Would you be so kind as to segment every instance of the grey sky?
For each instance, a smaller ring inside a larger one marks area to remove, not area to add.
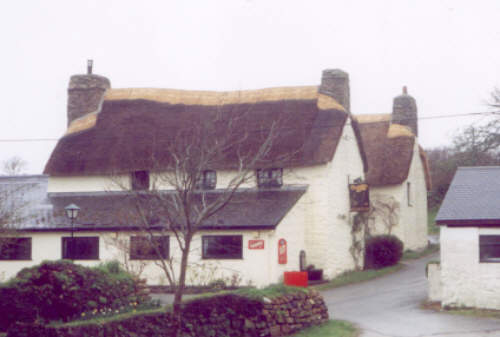
[[[236,90],[268,87],[319,84],[322,70],[328,68],[340,68],[350,73],[352,113],[387,113],[391,111],[393,97],[399,94],[403,85],[407,85],[410,94],[416,98],[420,117],[441,116],[487,111],[485,103],[492,89],[500,84],[500,27],[498,20],[500,1],[419,0],[373,1],[212,0],[208,1],[46,1],[5,1],[0,6],[0,19],[2,80],[0,86],[3,105],[0,117],[0,140],[17,139],[59,138],[66,129],[66,90],[70,75],[86,71],[86,59],[94,58],[94,72],[109,77],[113,87],[157,87],[212,90]],[[29,162],[29,173],[40,173],[56,141],[0,142],[0,161],[17,154]],[[448,144],[454,129],[485,117],[458,117],[438,119],[424,119],[419,122],[420,142],[426,148]]]

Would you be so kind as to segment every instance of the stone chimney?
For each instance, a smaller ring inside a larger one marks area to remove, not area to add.
[[[319,92],[333,98],[338,102],[349,112],[350,110],[350,99],[349,78],[349,74],[339,69],[327,69],[322,72],[321,84],[319,88]]]
[[[402,94],[394,98],[393,105],[392,122],[398,124],[408,126],[417,137],[418,135],[418,118],[416,102],[414,98],[408,94],[407,87],[404,85]]]
[[[92,60],[89,60],[87,64],[87,74],[81,75],[75,75],[71,76],[68,88],[68,97],[67,112],[68,126],[72,121],[85,115],[88,113],[99,110],[102,103],[105,91],[111,87],[110,82],[107,78],[99,75],[92,74]]]

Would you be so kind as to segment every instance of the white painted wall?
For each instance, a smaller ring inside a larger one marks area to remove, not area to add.
[[[409,171],[408,177],[402,184],[380,187],[372,187],[370,191],[372,199],[381,196],[385,198],[392,197],[400,203],[399,219],[398,223],[391,232],[404,242],[404,250],[420,250],[425,248],[428,242],[427,235],[427,193],[424,168],[420,158],[418,145],[415,141],[412,160]],[[375,232],[379,234],[387,234],[387,229],[384,225],[381,218],[374,218],[376,230]],[[410,182],[410,203],[408,202],[407,185]]]
[[[500,293],[499,289],[500,279],[500,263],[479,263],[479,235],[500,235],[500,228],[456,227],[450,227],[442,226],[440,231],[441,253],[441,268],[442,302],[442,306],[459,307],[471,307],[495,309],[500,309]]]
[[[442,299],[441,271],[440,263],[429,263],[427,267],[428,291],[428,297],[429,301],[434,302],[440,302]]]

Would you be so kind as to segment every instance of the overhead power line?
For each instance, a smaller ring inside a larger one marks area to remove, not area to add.
[[[438,119],[451,118],[477,116],[500,115],[499,110],[494,112],[482,112],[468,113],[448,115],[444,115],[426,116],[414,118],[406,118],[403,120],[425,120]],[[7,139],[0,139],[0,143],[30,142],[52,142],[57,141],[61,138],[20,138],[16,139],[12,138],[11,139],[5,138]],[[326,124],[324,125],[313,126],[316,129],[329,128],[337,126],[342,126],[339,124]],[[373,122],[362,122],[361,124],[365,125],[374,124],[378,124],[386,121],[375,121]],[[287,127],[282,129],[290,130],[297,129],[304,129],[300,127]],[[257,130],[250,130],[246,132],[261,132],[266,129],[261,128]],[[343,125],[352,125],[349,123],[344,123]],[[355,116],[364,116],[363,114],[359,114]],[[390,113],[385,114],[390,116]],[[369,115],[374,115],[372,114],[366,114]]]

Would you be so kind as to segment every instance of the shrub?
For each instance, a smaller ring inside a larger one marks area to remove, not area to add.
[[[367,240],[365,244],[365,269],[378,269],[394,265],[398,263],[402,256],[403,248],[403,243],[396,236],[390,235],[378,235],[380,236],[375,236]]]
[[[104,308],[113,309],[133,303],[140,303],[147,299],[141,291],[141,283],[136,280],[118,265],[111,263],[92,268],[82,266],[68,261],[58,261],[44,262],[39,265],[21,270],[16,277],[0,287],[0,328],[5,329],[15,321],[30,322],[66,321],[78,316],[82,312]]]

